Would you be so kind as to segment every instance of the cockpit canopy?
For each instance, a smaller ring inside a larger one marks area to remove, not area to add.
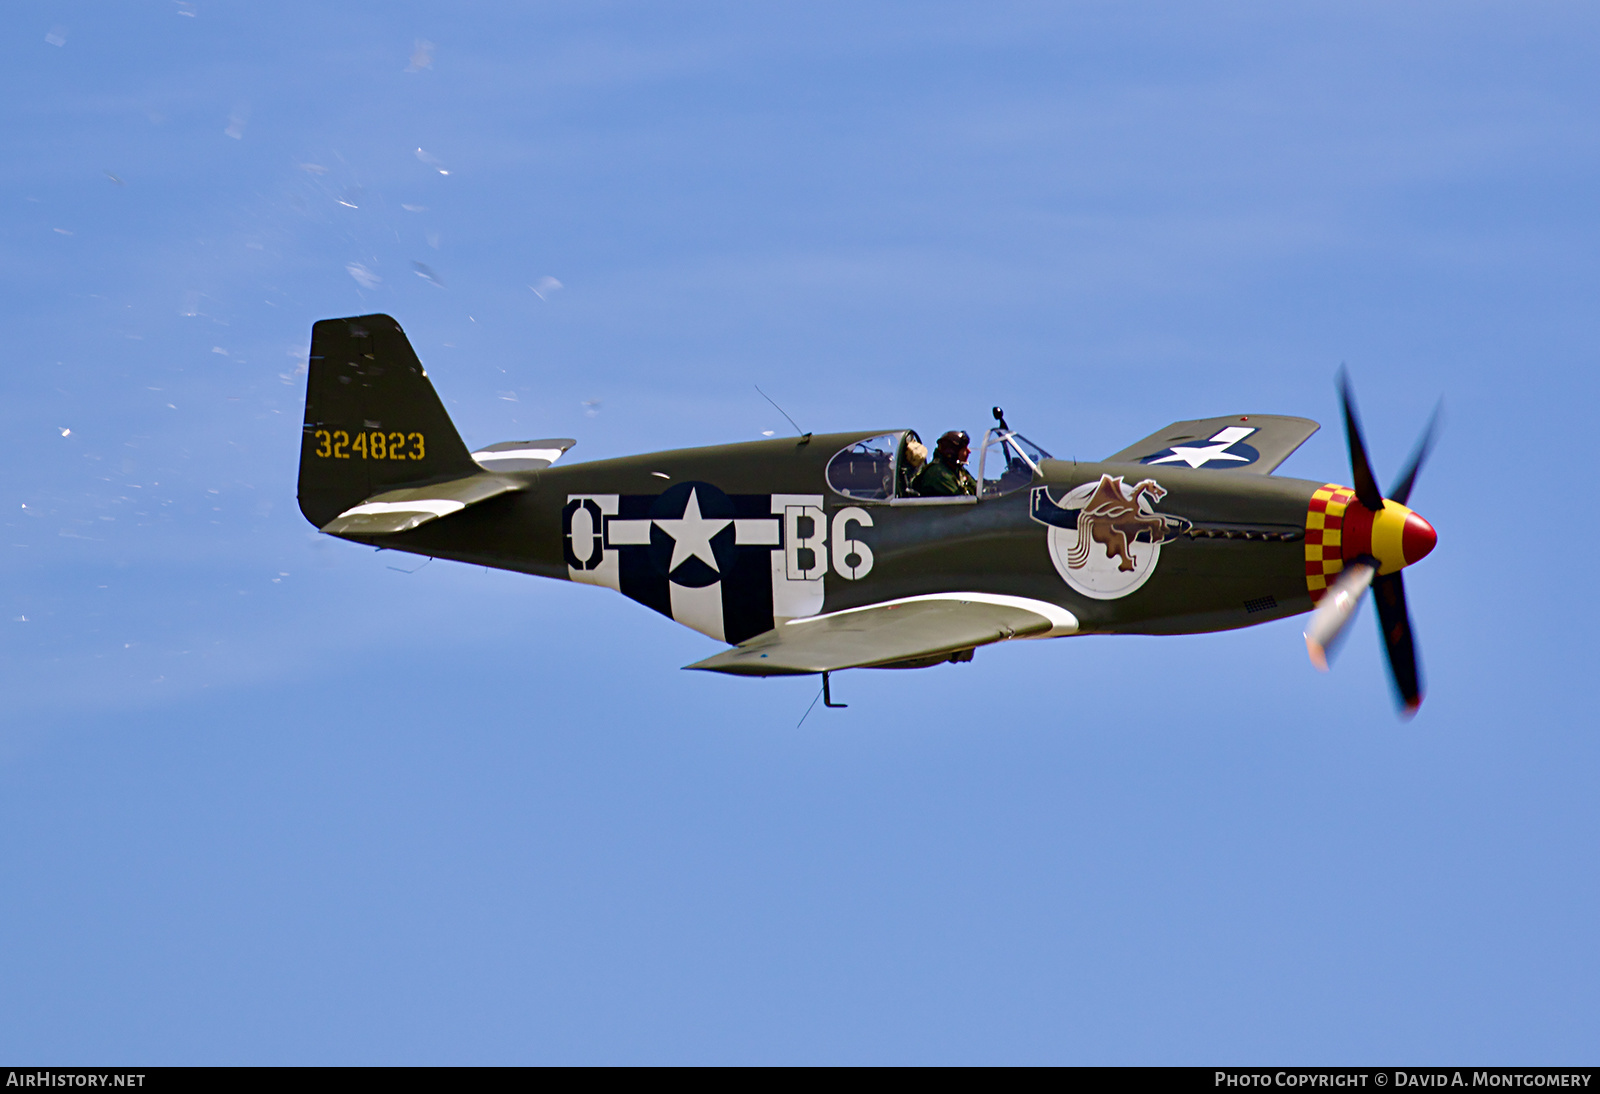
[[[1052,456],[1014,431],[1007,429],[988,430],[979,457],[977,477],[979,481],[980,496],[986,498],[1003,496],[1030,484],[1034,476],[1041,473],[1039,464]]]
[[[829,487],[844,496],[860,500],[887,500],[898,495],[896,473],[907,436],[913,436],[909,430],[864,439],[841,450],[829,462],[826,474]]]
[[[911,462],[907,454],[908,441],[922,442],[914,430],[900,430],[863,439],[839,451],[827,464],[826,479],[831,490],[854,500],[886,502],[916,497],[914,481],[921,468]],[[988,430],[979,449],[976,473],[981,498],[998,498],[1028,485],[1039,472],[1039,462],[1052,456],[1011,429]]]

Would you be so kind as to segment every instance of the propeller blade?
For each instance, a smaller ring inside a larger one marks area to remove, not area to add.
[[[1421,466],[1428,455],[1435,441],[1442,407],[1442,399],[1436,406],[1402,474],[1394,487],[1390,490],[1389,497],[1401,505],[1406,505]]]
[[[1361,504],[1370,511],[1377,512],[1383,509],[1383,499],[1372,473],[1357,415],[1348,375],[1342,366],[1338,378],[1342,403],[1353,478],[1353,488]]]
[[[1362,596],[1373,581],[1376,574],[1376,566],[1357,561],[1345,568],[1335,583],[1323,595],[1304,632],[1308,653],[1313,664],[1321,671],[1328,672],[1328,654],[1337,641],[1360,604]]]
[[[1398,571],[1377,578],[1373,585],[1380,627],[1394,684],[1403,705],[1403,716],[1409,718],[1415,714],[1423,699],[1423,690],[1418,666],[1412,629],[1406,604],[1402,573]]]

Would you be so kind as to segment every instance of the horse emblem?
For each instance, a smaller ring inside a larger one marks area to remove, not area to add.
[[[1097,482],[1080,485],[1069,492],[1058,502],[1051,498],[1047,487],[1033,488],[1030,506],[1031,519],[1048,526],[1047,538],[1052,560],[1063,579],[1076,590],[1095,599],[1113,599],[1128,595],[1144,584],[1156,567],[1162,544],[1175,538],[1192,525],[1184,518],[1156,512],[1154,507],[1168,492],[1153,479],[1143,479],[1130,488],[1121,476],[1103,475]]]

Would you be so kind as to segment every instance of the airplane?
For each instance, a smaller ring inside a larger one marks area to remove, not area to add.
[[[1312,611],[1304,636],[1312,662],[1321,669],[1370,588],[1402,716],[1414,715],[1424,695],[1401,573],[1435,548],[1436,530],[1406,504],[1437,430],[1437,410],[1387,498],[1375,484],[1347,375],[1338,376],[1354,486],[1272,476],[1271,472],[1320,427],[1306,418],[1248,413],[1176,422],[1095,463],[1056,458],[1008,426],[1000,407],[979,446],[969,494],[918,497],[917,459],[928,451],[911,429],[858,430],[666,451],[584,463],[558,463],[576,442],[568,438],[503,442],[468,451],[399,323],[385,314],[322,320],[313,325],[298,490],[301,512],[321,532],[365,545],[610,588],[730,647],[684,668],[742,676],[821,675],[823,701],[833,707],[829,674],[853,668],[914,668],[971,661],[977,648],[1002,642],[1094,634],[1170,635],[1224,631]]]

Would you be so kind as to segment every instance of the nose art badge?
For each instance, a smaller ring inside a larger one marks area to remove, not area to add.
[[[1147,581],[1158,563],[1161,545],[1177,537],[1192,525],[1184,518],[1156,512],[1154,507],[1168,492],[1153,479],[1144,479],[1129,488],[1121,476],[1103,475],[1098,481],[1077,486],[1058,501],[1051,498],[1047,487],[1033,488],[1029,513],[1036,522],[1046,525],[1050,558],[1061,577],[1075,590],[1094,599],[1114,599],[1130,595]]]

